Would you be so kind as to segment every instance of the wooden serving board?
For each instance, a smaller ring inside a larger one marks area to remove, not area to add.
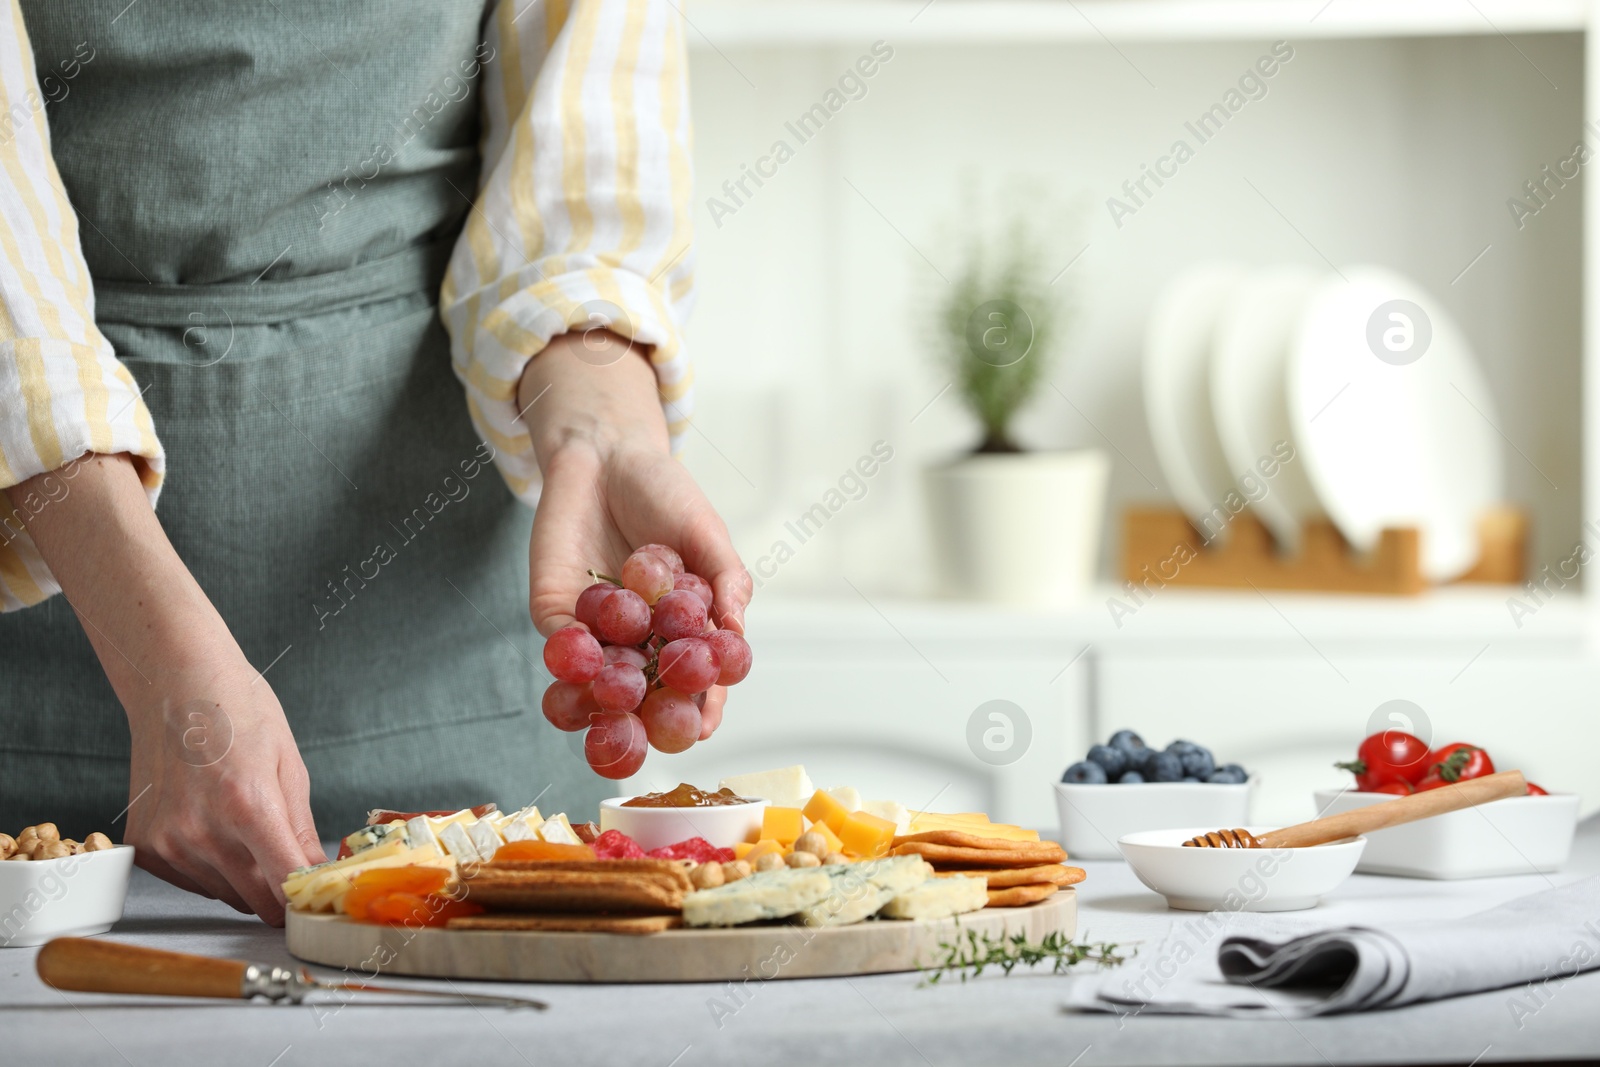
[[[302,960],[368,975],[379,973],[445,978],[574,983],[685,982],[841,976],[918,970],[943,958],[939,945],[971,929],[994,936],[1022,933],[1034,942],[1053,932],[1075,936],[1077,909],[1075,891],[1067,887],[1043,901],[1023,908],[989,908],[954,919],[922,921],[871,920],[849,926],[814,929],[796,925],[776,924],[717,929],[676,929],[648,935],[523,931],[486,931],[427,928],[415,930],[348,921],[345,917],[290,911],[287,917],[288,951]]]

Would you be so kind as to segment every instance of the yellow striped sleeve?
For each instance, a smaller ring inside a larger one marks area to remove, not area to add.
[[[13,610],[40,602],[60,590],[26,531],[26,520],[68,492],[78,459],[92,453],[130,453],[140,461],[141,475],[153,506],[164,476],[164,455],[134,379],[116,358],[94,321],[93,290],[79,241],[77,222],[51,156],[48,128],[34,59],[17,0],[10,0],[0,15],[0,491],[0,571],[0,610]],[[47,471],[55,473],[25,490],[15,487]]]
[[[693,300],[693,251],[685,41],[681,14],[670,0],[498,0],[487,21],[480,100],[484,118],[483,167],[478,193],[442,288],[441,313],[452,340],[452,359],[478,433],[496,445],[496,463],[515,493],[530,504],[537,501],[541,477],[516,405],[516,386],[527,364],[558,334],[602,326],[649,347],[674,452],[684,443],[693,409],[693,377],[681,332]]]

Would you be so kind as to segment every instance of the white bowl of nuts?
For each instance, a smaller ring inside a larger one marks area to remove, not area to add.
[[[102,832],[91,833],[83,842],[62,838],[53,822],[27,827],[15,838],[0,832],[0,936],[0,948],[36,946],[59,936],[103,933],[121,918],[135,851],[132,846],[114,844]]]

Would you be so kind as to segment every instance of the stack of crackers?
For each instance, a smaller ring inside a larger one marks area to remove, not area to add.
[[[693,889],[685,866],[681,861],[651,859],[510,861],[478,866],[462,878],[462,899],[485,906],[487,914],[450,919],[450,929],[485,930],[523,930],[649,934],[681,925],[682,898]]]
[[[985,837],[960,831],[940,830],[897,836],[893,841],[890,855],[920,855],[934,867],[936,876],[947,877],[960,875],[986,878],[989,907],[1020,907],[1045,899],[1064,886],[1071,886],[1083,880],[1086,874],[1082,869],[1063,865],[1067,855],[1058,843],[1046,841],[1023,841]]]

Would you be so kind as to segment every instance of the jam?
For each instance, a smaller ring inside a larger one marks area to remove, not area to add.
[[[621,806],[643,808],[678,808],[722,806],[751,803],[749,799],[738,796],[726,787],[711,793],[684,783],[669,791],[645,794],[625,801]]]

